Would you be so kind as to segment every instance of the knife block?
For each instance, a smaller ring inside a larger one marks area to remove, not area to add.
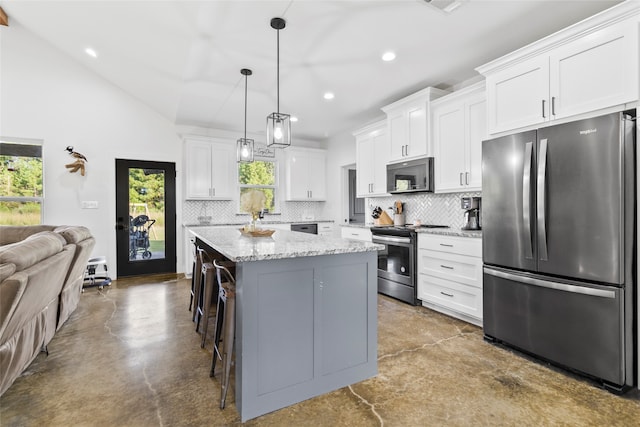
[[[392,225],[393,221],[390,216],[385,212],[387,211],[382,211],[380,217],[374,220],[375,225]]]

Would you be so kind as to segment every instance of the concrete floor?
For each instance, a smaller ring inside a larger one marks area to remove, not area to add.
[[[211,339],[203,350],[188,311],[189,281],[157,276],[137,279],[119,280],[103,290],[95,288],[86,290],[76,311],[49,344],[49,357],[42,353],[0,399],[0,426],[223,426],[240,424],[231,388],[225,410],[218,409],[220,386],[218,378],[210,378]],[[637,389],[621,397],[610,394],[587,381],[484,342],[481,329],[421,307],[414,307],[379,296],[379,373],[377,377],[248,421],[249,426],[640,426],[640,394]]]

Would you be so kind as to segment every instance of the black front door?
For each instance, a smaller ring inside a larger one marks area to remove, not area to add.
[[[175,163],[116,159],[116,233],[117,255],[117,277],[159,273],[176,273],[176,212]]]

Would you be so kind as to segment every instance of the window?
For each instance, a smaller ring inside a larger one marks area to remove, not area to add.
[[[251,189],[257,189],[261,191],[265,194],[266,200],[265,208],[272,212],[276,211],[276,192],[278,183],[277,176],[277,163],[274,161],[262,161],[258,160],[250,163],[238,163],[238,178],[240,191],[238,201],[243,193]]]
[[[0,140],[0,225],[34,225],[42,223],[43,182],[42,141],[11,140],[4,138]]]

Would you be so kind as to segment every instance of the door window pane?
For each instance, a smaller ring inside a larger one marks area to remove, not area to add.
[[[129,260],[134,261],[139,261],[151,259],[163,259],[165,255],[165,175],[163,170],[134,168],[129,168],[129,213],[130,219],[129,234]]]

